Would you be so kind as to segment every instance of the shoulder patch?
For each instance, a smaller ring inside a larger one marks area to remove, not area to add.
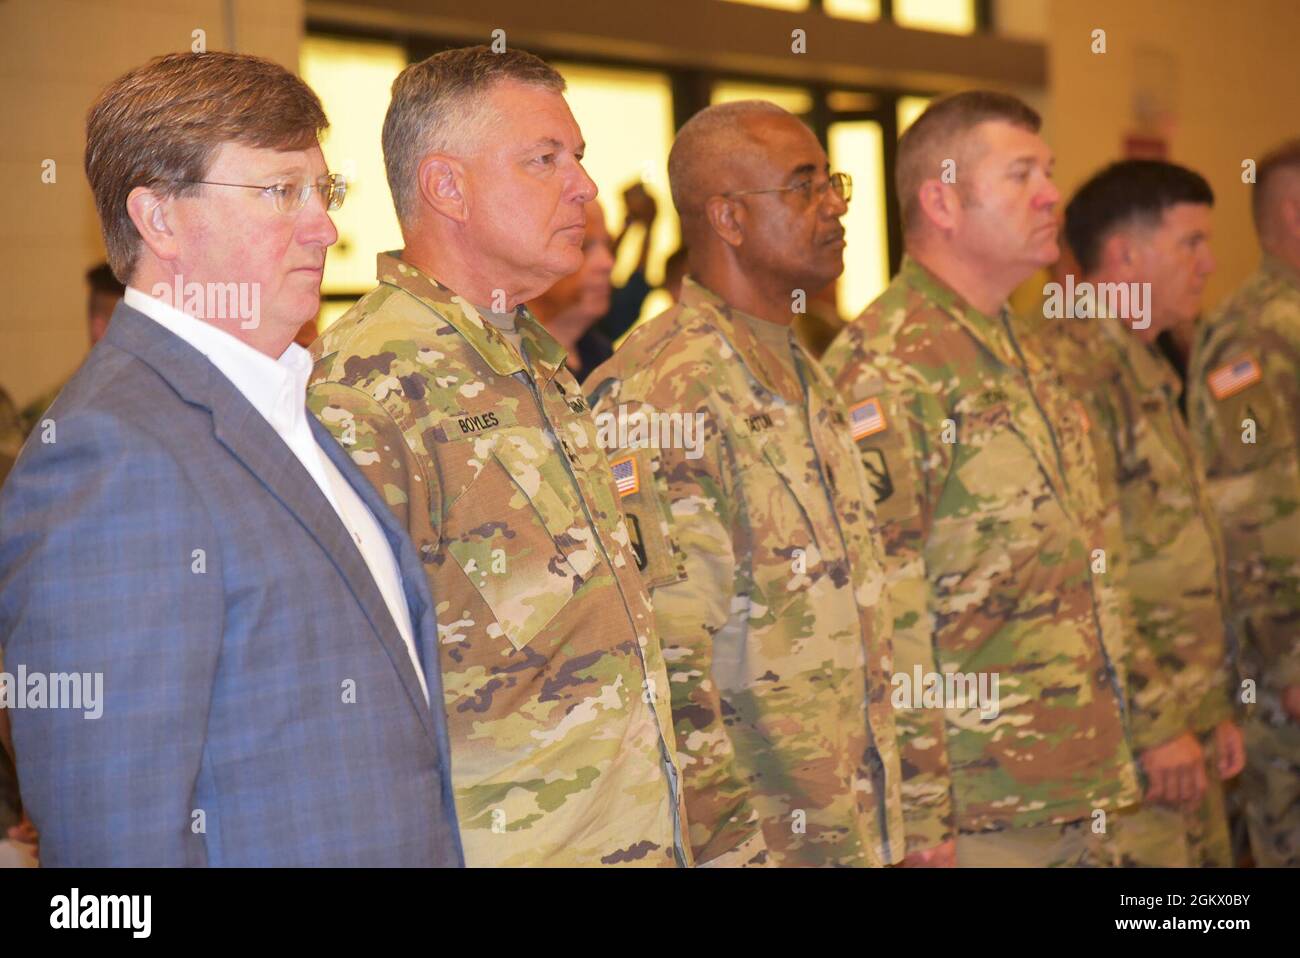
[[[852,439],[857,441],[885,430],[888,426],[879,396],[873,396],[850,407],[849,414]]]
[[[637,493],[640,489],[639,482],[639,476],[635,456],[628,456],[611,463],[611,470],[620,498]]]
[[[1250,355],[1241,358],[1212,370],[1207,376],[1207,383],[1215,399],[1222,400],[1238,393],[1263,379],[1259,363]]]

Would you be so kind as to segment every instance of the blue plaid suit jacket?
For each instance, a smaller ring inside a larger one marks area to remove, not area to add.
[[[146,316],[121,304],[105,336],[50,409],[0,492],[0,630],[5,672],[34,674],[103,673],[102,715],[89,719],[85,708],[23,708],[10,711],[23,801],[41,835],[41,856],[46,865],[453,866],[463,864],[452,796],[433,603],[413,545],[363,475],[313,417],[311,423],[320,444],[380,522],[398,559],[432,707],[426,701],[406,647],[355,543],[310,476],[267,422],[202,354]]]

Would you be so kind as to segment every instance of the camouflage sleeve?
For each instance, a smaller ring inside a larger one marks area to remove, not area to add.
[[[1093,392],[1088,407],[1098,422],[1092,423],[1093,449],[1096,456],[1102,507],[1101,522],[1106,559],[1105,572],[1099,576],[1103,633],[1118,633],[1120,641],[1109,644],[1119,649],[1118,657],[1123,673],[1130,739],[1136,751],[1144,751],[1173,739],[1188,729],[1188,714],[1173,685],[1167,668],[1145,637],[1142,620],[1147,611],[1136,598],[1131,583],[1131,535],[1126,534],[1118,494],[1122,457],[1116,438],[1124,434],[1125,421],[1110,398],[1120,395],[1118,386]]]
[[[899,395],[896,406],[902,414],[894,436],[881,432],[877,446],[868,440],[859,444],[863,455],[897,462],[891,497],[876,506],[885,553],[886,580],[894,615],[893,641],[895,674],[912,676],[918,668],[923,676],[940,672],[934,646],[934,625],[930,605],[930,583],[924,556],[927,517],[932,515],[936,494],[930,487],[943,472],[929,450],[933,443],[926,438],[924,404],[918,398]],[[942,709],[895,707],[895,719],[902,774],[902,792],[907,855],[930,848],[956,837],[945,727],[945,714]]]
[[[708,416],[702,456],[689,458],[686,450],[663,449],[654,482],[665,502],[669,540],[682,570],[674,579],[653,589],[652,600],[668,673],[675,731],[686,796],[689,837],[696,862],[703,864],[742,864],[764,849],[757,810],[751,804],[749,784],[737,766],[725,709],[712,674],[714,636],[726,629],[743,629],[748,611],[738,599],[746,594],[733,545],[734,516],[721,464],[724,453],[714,417]],[[642,536],[657,534],[643,525]]]
[[[377,490],[412,537],[418,550],[433,529],[430,517],[438,514],[434,508],[413,508],[409,499],[412,486],[423,486],[427,493],[426,507],[437,501],[437,485],[411,453],[400,426],[383,406],[367,393],[353,386],[337,382],[323,381],[310,386],[308,392],[308,407],[347,452]],[[412,482],[412,476],[418,476],[419,482]]]
[[[1234,682],[1235,672],[1234,663],[1226,658],[1212,669],[1207,669],[1204,674],[1204,680],[1186,691],[1184,697],[1187,702],[1188,728],[1199,734],[1205,734],[1224,721],[1240,717],[1241,707],[1234,693]]]
[[[1300,460],[1297,453],[1296,415],[1300,414],[1300,386],[1296,378],[1300,363],[1293,344],[1281,337],[1264,335],[1261,342],[1246,342],[1230,337],[1217,341],[1195,365],[1189,407],[1193,437],[1200,450],[1206,471],[1209,497],[1218,512],[1227,558],[1227,572],[1234,621],[1239,627],[1243,671],[1275,690],[1300,683]],[[1245,388],[1221,389],[1217,398],[1208,381],[1227,365],[1248,359],[1256,364],[1259,372]]]
[[[1126,693],[1130,739],[1135,750],[1141,752],[1165,743],[1187,731],[1191,724],[1189,709],[1173,685],[1168,668],[1145,639],[1137,622],[1140,613],[1125,583],[1128,572],[1128,554],[1122,543],[1122,530],[1117,516],[1106,519],[1109,574],[1101,590],[1105,629],[1118,629],[1122,635],[1122,656],[1123,682]],[[1117,606],[1112,611],[1106,608],[1113,603]]]

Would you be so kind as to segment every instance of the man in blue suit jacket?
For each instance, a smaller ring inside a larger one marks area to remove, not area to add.
[[[0,494],[0,627],[21,790],[47,865],[453,866],[463,863],[452,798],[433,602],[410,540],[362,474],[303,406],[310,359],[292,339],[317,308],[325,250],[338,237],[326,211],[341,202],[344,183],[327,175],[316,137],[326,122],[315,94],[283,68],[252,56],[209,53],[168,55],[122,77],[105,91],[88,118],[86,165],[114,271],[129,287],[108,331],[37,427]]]

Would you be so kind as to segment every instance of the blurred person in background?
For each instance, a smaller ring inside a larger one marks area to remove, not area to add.
[[[564,278],[528,304],[534,315],[567,352],[566,366],[579,381],[613,354],[612,339],[595,325],[610,309],[613,291],[611,280],[614,258],[601,204],[596,199],[585,204],[586,228],[582,249],[582,264],[577,271]]]
[[[113,312],[125,294],[125,286],[117,280],[107,262],[101,262],[86,271],[85,278],[88,285],[87,318],[90,347],[94,347],[106,333]],[[34,430],[67,381],[67,378],[54,387],[42,393],[22,408],[19,415],[24,435],[28,435]]]
[[[622,195],[626,211],[623,227],[611,243],[602,217],[601,228],[611,252],[611,268],[629,235],[640,226],[636,264],[622,287],[613,287],[607,311],[600,317],[596,325],[600,333],[611,343],[616,341],[634,325],[638,318],[645,300],[652,290],[646,275],[652,228],[657,217],[657,204],[639,180],[625,189]]]

